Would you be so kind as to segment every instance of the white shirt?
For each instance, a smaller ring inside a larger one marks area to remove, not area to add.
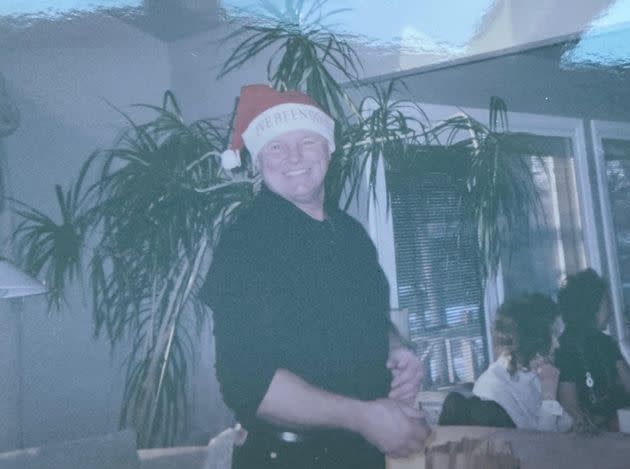
[[[542,401],[541,386],[539,378],[535,372],[527,371],[518,371],[511,375],[508,370],[509,358],[502,355],[477,379],[472,392],[482,399],[496,401],[510,416],[518,429],[550,431],[567,431],[571,428],[573,421],[571,417],[560,405],[557,401]]]

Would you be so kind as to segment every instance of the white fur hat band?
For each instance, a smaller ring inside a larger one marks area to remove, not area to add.
[[[335,150],[334,133],[334,120],[327,114],[308,96],[300,92],[295,91],[279,92],[266,85],[251,85],[242,87],[236,113],[230,148],[222,154],[222,164],[227,170],[240,165],[240,157],[238,153],[242,147],[246,146],[254,160],[266,143],[284,133],[294,130],[310,130],[320,135],[326,139],[331,153]]]
[[[328,142],[330,152],[334,151],[334,122],[329,116],[316,106],[307,104],[295,103],[286,103],[271,107],[254,118],[243,133],[242,138],[251,155],[255,158],[266,143],[286,132],[294,130],[310,130],[324,137]]]

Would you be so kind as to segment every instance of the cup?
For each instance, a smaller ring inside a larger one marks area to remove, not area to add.
[[[617,410],[617,414],[618,418],[620,432],[630,434],[630,408],[622,408]]]

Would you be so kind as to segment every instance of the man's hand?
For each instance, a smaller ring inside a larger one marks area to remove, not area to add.
[[[390,387],[389,398],[394,399],[409,405],[414,406],[423,376],[423,368],[421,360],[409,349],[401,347],[391,350],[387,362],[387,368],[391,370],[392,374],[392,381]]]
[[[430,429],[425,422],[423,412],[419,410],[391,399],[380,399],[373,401],[367,402],[366,411],[361,415],[359,431],[363,437],[374,445],[383,453],[394,458],[404,458],[421,451],[424,447],[425,441],[430,433]]]

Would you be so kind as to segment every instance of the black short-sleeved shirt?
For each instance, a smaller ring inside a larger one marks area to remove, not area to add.
[[[225,402],[233,409],[240,422],[249,430],[266,426],[256,418],[255,413],[277,369],[287,369],[314,385],[333,392],[361,399],[372,399],[386,396],[391,376],[387,370],[389,293],[387,281],[378,263],[376,251],[367,234],[358,222],[339,210],[329,210],[325,221],[315,220],[286,200],[263,187],[252,205],[225,231],[217,248],[202,291],[202,298],[213,310],[217,376]]]
[[[581,407],[595,416],[609,417],[613,416],[617,409],[628,404],[628,398],[619,380],[616,365],[617,361],[623,359],[617,344],[611,337],[597,330],[593,330],[583,333],[577,332],[568,327],[560,339],[560,348],[556,351],[555,358],[556,365],[560,371],[560,382],[570,382],[576,384],[578,397]],[[587,385],[587,372],[592,380],[592,388]]]

